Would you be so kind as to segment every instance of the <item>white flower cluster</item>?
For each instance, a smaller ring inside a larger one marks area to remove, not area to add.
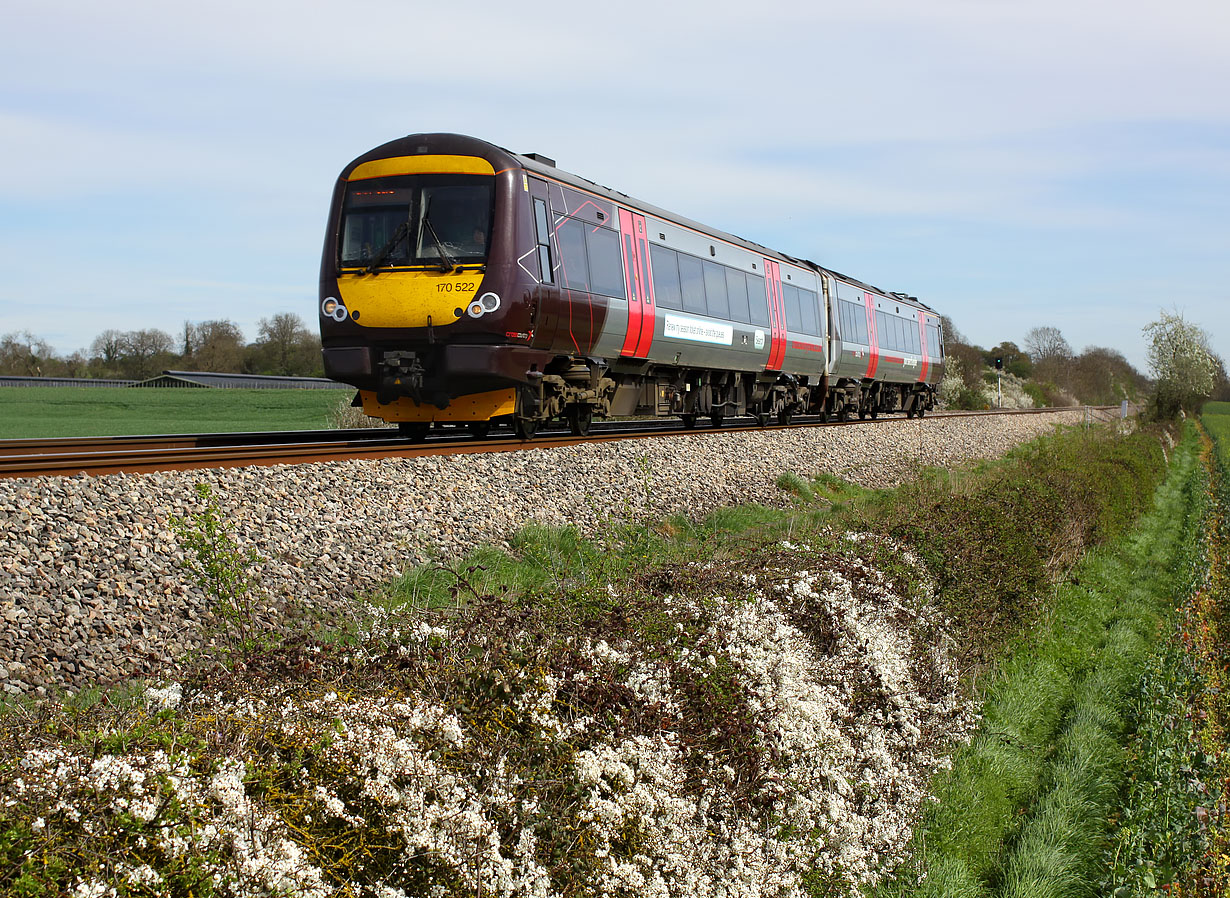
[[[554,892],[542,841],[567,828],[567,850],[581,853],[590,873],[586,888],[601,898],[635,894],[659,898],[788,898],[804,895],[803,874],[817,870],[845,883],[852,896],[899,859],[931,774],[941,763],[946,738],[967,728],[971,716],[956,701],[956,677],[929,594],[896,595],[889,579],[862,559],[886,549],[909,565],[914,561],[875,537],[858,536],[837,553],[783,543],[799,565],[735,578],[744,594],[724,596],[664,595],[661,607],[677,621],[649,650],[632,640],[577,639],[589,662],[578,671],[506,671],[514,697],[492,721],[478,723],[423,697],[356,697],[331,691],[313,696],[197,696],[188,705],[168,686],[145,692],[150,705],[262,722],[289,740],[315,747],[312,771],[300,769],[298,788],[317,825],[383,831],[382,843],[401,846],[398,863],[445,871],[434,894],[481,894],[498,898],[551,898]],[[333,894],[325,872],[313,863],[307,834],[245,784],[256,758],[230,757],[203,772],[163,753],[90,759],[59,748],[32,750],[18,760],[17,800],[43,796],[49,812],[74,820],[67,796],[85,790],[111,810],[144,821],[153,846],[171,858],[212,854],[215,889],[222,895],[288,895],[318,898]],[[741,751],[759,752],[758,766],[706,743],[687,716],[702,688],[721,689],[755,725]],[[609,728],[607,712],[590,716],[560,696],[577,694],[587,688],[617,687],[654,722]],[[76,883],[81,898],[104,898],[116,882],[158,888],[158,872],[131,859],[116,861],[106,876]],[[514,758],[525,738],[561,761],[536,780]],[[396,881],[364,883],[366,894],[404,898],[406,891]],[[544,805],[548,793],[571,775],[569,806]],[[414,625],[412,640],[440,637],[435,628]],[[832,631],[821,638],[807,629],[818,618]],[[160,821],[157,816],[176,806],[187,815]]]

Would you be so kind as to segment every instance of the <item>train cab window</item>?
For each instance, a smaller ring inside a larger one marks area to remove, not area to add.
[[[668,309],[679,310],[683,309],[678,266],[678,256],[675,251],[656,245],[651,245],[650,250],[652,274],[655,300],[660,307]]]
[[[933,359],[938,359],[942,354],[941,350],[940,329],[938,326],[934,326],[928,323],[926,327],[928,350],[928,355]]]
[[[766,285],[765,278],[756,275],[746,274],[746,281],[748,290],[749,310],[752,324],[763,327],[768,327],[770,323]]]
[[[591,292],[622,298],[626,298],[626,288],[619,236],[617,232],[605,227],[588,227],[585,236],[587,246],[591,288]]]
[[[728,320],[730,316],[730,308],[724,268],[720,264],[708,261],[703,261],[703,273],[707,311],[710,316]]]
[[[724,271],[731,318],[736,321],[744,323],[750,323],[750,313],[747,281],[743,272],[727,267]]]
[[[343,205],[338,257],[340,267],[452,266],[470,263],[486,263],[493,210],[493,179],[486,175],[402,175],[348,182]]]
[[[701,260],[684,254],[679,254],[679,268],[682,296],[682,302],[684,310],[704,315],[707,310],[705,299],[705,286]]]

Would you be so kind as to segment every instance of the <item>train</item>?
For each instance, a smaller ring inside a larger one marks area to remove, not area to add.
[[[912,295],[884,291],[818,264],[695,222],[558,168],[554,160],[537,153],[518,154],[473,137],[442,132],[398,137],[346,164],[333,190],[320,271],[319,317],[325,373],[357,390],[354,404],[414,439],[424,439],[431,428],[466,427],[477,437],[504,426],[526,441],[548,422],[566,422],[573,434],[586,435],[595,419],[630,416],[675,417],[690,429],[702,418],[717,427],[737,415],[787,425],[799,414],[846,420],[900,411],[912,418],[933,409],[945,362],[940,315]]]

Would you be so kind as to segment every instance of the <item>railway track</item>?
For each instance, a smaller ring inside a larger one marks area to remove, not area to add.
[[[375,458],[514,451],[637,438],[716,432],[706,428],[685,429],[676,421],[645,421],[621,421],[596,424],[588,436],[576,437],[564,429],[540,431],[531,443],[503,433],[477,440],[461,429],[446,429],[423,442],[412,442],[391,428],[351,430],[300,431],[0,440],[0,478],[91,475],[288,464]],[[815,417],[799,417],[791,426],[868,426],[905,418],[889,415],[876,420],[822,423]],[[777,425],[758,428],[752,419],[728,419],[721,430],[785,429]],[[1044,414],[1055,409],[940,413],[946,416],[974,416],[992,414]],[[1117,408],[1091,408],[1090,412],[1104,416]]]

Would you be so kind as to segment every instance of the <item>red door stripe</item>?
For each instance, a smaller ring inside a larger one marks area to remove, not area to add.
[[[929,359],[927,338],[926,331],[926,316],[919,312],[918,320],[921,352],[921,359],[920,374],[918,380],[920,383],[925,382],[929,372]]]
[[[877,369],[880,355],[876,325],[874,298],[869,292],[865,292],[865,301],[867,313],[869,349],[869,360],[865,378],[873,378]]]

